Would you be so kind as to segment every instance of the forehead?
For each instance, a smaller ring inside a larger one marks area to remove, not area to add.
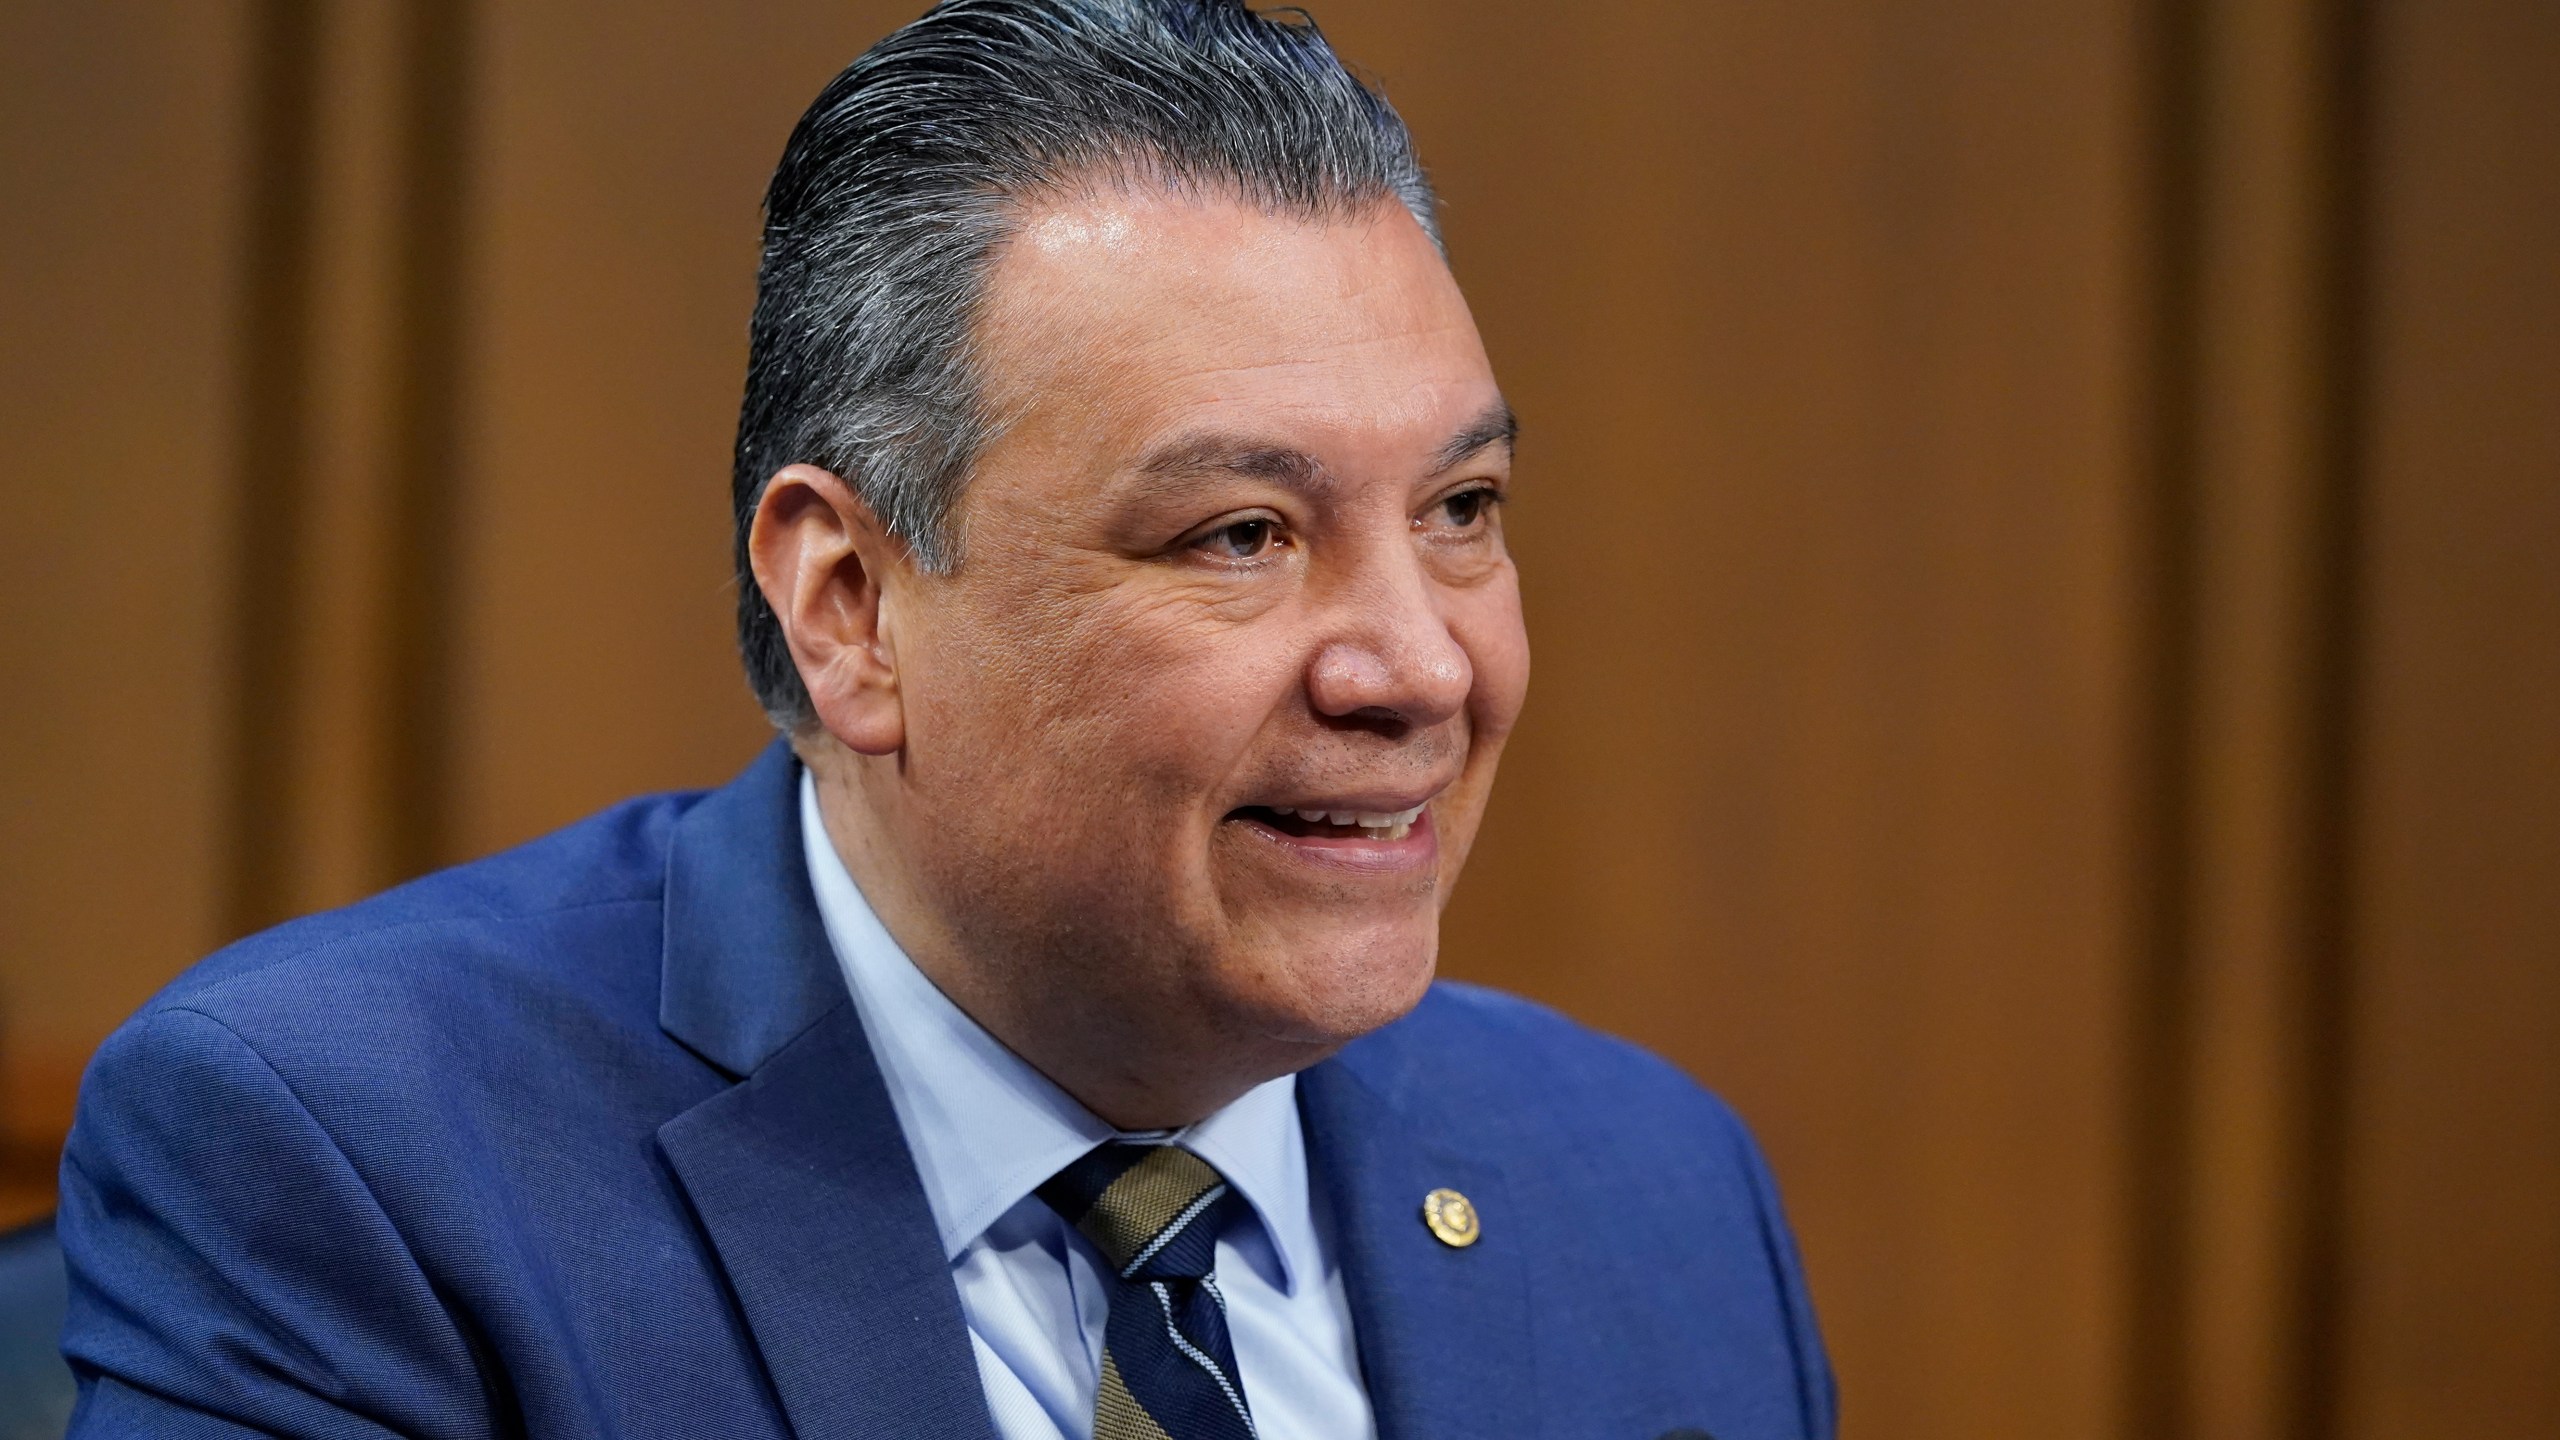
[[[1033,202],[989,274],[976,347],[991,402],[1010,427],[1072,427],[1091,440],[1137,446],[1185,425],[1212,422],[1286,423],[1346,446],[1393,444],[1410,433],[1438,446],[1450,426],[1500,401],[1480,340],[1453,278],[1420,225],[1392,198],[1352,214],[1318,218],[1275,213],[1237,200],[1115,185]]]

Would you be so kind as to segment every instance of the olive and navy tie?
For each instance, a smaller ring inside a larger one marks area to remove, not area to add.
[[[1213,1275],[1216,1242],[1222,1228],[1247,1213],[1247,1204],[1211,1165],[1179,1146],[1111,1142],[1100,1145],[1039,1188],[1040,1197],[1095,1245],[1116,1273],[1109,1302],[1093,1440],[1252,1440],[1254,1430],[1229,1337],[1223,1299]]]

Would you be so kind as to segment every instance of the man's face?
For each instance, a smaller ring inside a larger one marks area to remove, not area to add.
[[[1088,995],[1125,1015],[1138,1006],[1192,1032],[1329,1048],[1392,1019],[1418,1001],[1434,967],[1439,913],[1473,840],[1530,668],[1517,587],[1497,508],[1510,466],[1509,418],[1456,283],[1416,221],[1393,202],[1329,223],[1282,217],[1227,200],[1109,186],[1034,206],[991,274],[977,358],[1003,429],[975,469],[957,515],[962,561],[948,576],[910,578],[885,611],[905,722],[903,843],[927,897],[967,950],[1043,992]]]

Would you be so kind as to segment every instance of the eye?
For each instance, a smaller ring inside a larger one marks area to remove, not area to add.
[[[1476,528],[1486,519],[1502,497],[1490,487],[1478,487],[1455,492],[1439,502],[1437,507],[1446,523],[1455,529],[1468,530]]]
[[[1204,534],[1190,543],[1192,548],[1222,559],[1245,560],[1260,558],[1281,543],[1278,523],[1271,518],[1258,516],[1236,520]]]

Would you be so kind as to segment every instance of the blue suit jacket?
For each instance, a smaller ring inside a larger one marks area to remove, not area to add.
[[[531,845],[245,941],[189,972],[117,1033],[93,1062],[64,1161],[61,1227],[74,1285],[65,1348],[83,1386],[75,1436],[970,1437],[993,1435],[955,1289],[900,1130],[819,922],[800,853],[793,760],[779,745],[722,791],[630,802]],[[1313,1171],[1335,1214],[1363,1367],[1385,1440],[1526,1436],[1643,1440],[1691,1426],[1723,1440],[1829,1436],[1833,1391],[1788,1234],[1763,1162],[1727,1108],[1666,1064],[1518,1000],[1443,984],[1410,1016],[1305,1073],[1300,1090]],[[1421,1223],[1422,1196],[1446,1185],[1477,1202],[1481,1242],[1452,1250]]]

